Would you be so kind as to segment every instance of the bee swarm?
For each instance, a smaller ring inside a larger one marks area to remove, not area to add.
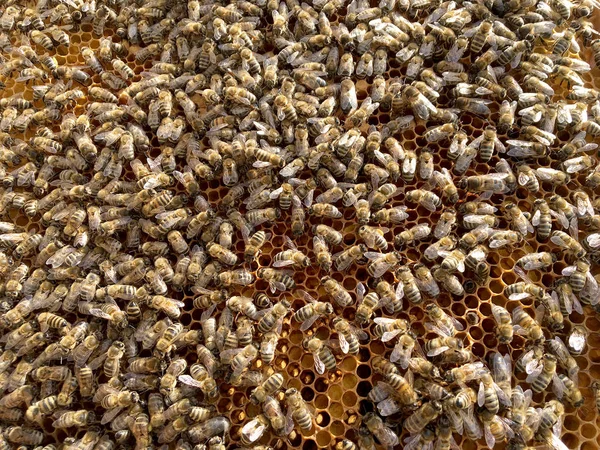
[[[0,442],[2,447],[82,450],[124,448],[338,448],[468,448],[507,447],[598,448],[600,440],[596,424],[600,405],[599,323],[600,282],[600,171],[596,141],[600,133],[600,91],[595,88],[600,58],[595,1],[499,1],[361,0],[178,2],[170,0],[40,1],[28,5],[10,0],[0,4]]]

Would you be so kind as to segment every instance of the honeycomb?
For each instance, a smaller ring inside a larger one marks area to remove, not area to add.
[[[384,379],[372,369],[372,359],[378,356],[389,357],[394,343],[382,343],[373,333],[373,324],[364,329],[370,334],[368,341],[362,342],[357,355],[337,354],[337,368],[320,375],[315,371],[313,358],[302,346],[303,339],[313,335],[324,340],[335,338],[335,332],[322,318],[308,331],[302,332],[289,313],[285,318],[271,368],[283,374],[286,388],[296,388],[314,411],[314,425],[309,432],[296,427],[285,440],[267,431],[256,443],[277,448],[295,447],[305,450],[334,446],[343,439],[357,440],[361,418],[375,406],[366,398],[375,384]],[[512,269],[518,259],[532,252],[557,251],[558,247],[552,243],[528,239],[519,248],[490,251],[487,260],[491,266],[489,280],[479,285],[467,283],[469,271],[464,277],[458,274],[467,291],[460,299],[442,290],[436,302],[447,313],[458,320],[464,327],[457,335],[479,360],[487,361],[493,352],[509,354],[513,362],[524,352],[525,340],[516,334],[510,345],[500,344],[496,337],[496,326],[490,309],[493,303],[512,311],[519,303],[506,300],[504,289],[519,280]],[[600,321],[595,311],[586,305],[585,314],[571,313],[560,335],[565,337],[574,325],[583,325],[590,333],[584,353],[576,357],[579,368],[579,387],[585,398],[583,406],[577,409],[567,406],[561,439],[568,448],[590,450],[600,447],[599,423],[590,384],[600,378]],[[226,443],[229,448],[242,447],[241,428],[260,413],[262,408],[249,400],[253,387],[239,388],[220,378],[218,398],[212,403],[218,416],[225,416],[231,424]],[[327,297],[321,282],[323,271],[314,265],[293,274],[298,290],[272,293],[266,280],[257,279],[251,286],[229,288],[230,295],[252,296],[260,292],[268,294],[272,301],[288,299],[294,312],[304,305],[299,288],[318,299]],[[59,66],[74,67],[87,66],[82,51],[86,46],[95,51],[100,48],[100,38],[93,33],[92,23],[82,23],[69,30],[70,44],[51,51]],[[284,236],[291,236],[290,213],[282,210],[282,216],[272,224],[263,224],[260,228],[273,236],[262,248],[262,254],[250,267],[254,273],[262,267],[271,267],[275,255],[286,249]],[[398,139],[406,150],[428,149],[433,154],[435,170],[452,169],[444,143],[428,143],[423,136],[426,130],[424,123],[418,122],[399,135]],[[360,242],[354,208],[344,208],[340,219],[321,218],[306,215],[306,231],[321,223],[332,227],[343,234],[343,244],[333,250],[338,251]],[[370,285],[366,259],[360,259],[344,271],[333,271],[330,275],[354,296],[359,283]],[[389,243],[402,231],[420,223],[436,224],[442,211],[431,212],[421,206],[410,205],[407,220],[401,225],[391,226],[385,237]],[[178,322],[190,330],[200,330],[203,311],[193,307],[194,293],[187,289],[182,292],[170,290],[167,295],[185,302]],[[422,343],[434,337],[424,326],[426,316],[423,305],[412,305],[405,298],[403,311],[395,316],[407,320]],[[488,121],[471,114],[462,114],[461,127],[470,140],[479,137],[487,125],[498,121],[498,105],[493,103]],[[542,183],[539,196],[558,194],[567,198],[572,190],[583,190],[594,199],[598,194],[586,185],[584,174],[578,174],[566,185],[558,186]],[[58,446],[69,438],[81,439],[86,428],[53,429],[52,420],[43,421],[44,443]],[[555,262],[551,271],[532,270],[527,273],[534,282],[550,287],[561,275],[561,270],[573,263],[573,258],[566,257]],[[512,195],[492,195],[490,202],[498,208],[506,201],[513,201],[524,211],[531,211],[536,197],[519,186]],[[216,211],[229,189],[218,180],[199,180],[200,190]],[[9,220],[28,231],[42,232],[45,228],[36,215],[32,220],[15,208],[0,211],[4,220]],[[20,82],[12,75],[4,79],[3,99],[20,93],[25,100],[33,101],[33,84]],[[84,114],[89,104],[88,91],[92,86],[105,87],[98,74],[92,74],[90,86],[76,85],[85,94],[62,112],[72,111],[77,117]],[[132,83],[143,79],[142,73],[152,68],[153,61],[149,60],[141,64],[134,58],[140,47],[131,44],[124,59],[134,72]],[[401,250],[404,264],[419,263],[425,250],[432,242],[431,238]],[[487,173],[500,159],[495,153],[489,163],[474,162],[463,176]],[[314,259],[310,232],[293,239],[298,249]],[[581,76],[588,85],[600,90],[600,70],[591,62],[593,69]],[[458,447],[466,449],[487,448],[483,439],[475,442],[454,433]],[[386,79],[405,76],[405,69],[390,57]],[[369,118],[368,125],[385,126],[391,119],[389,112],[378,112]],[[370,94],[371,79],[357,81],[357,96],[360,102]],[[351,321],[355,319],[356,305],[342,308],[334,304],[335,314]],[[72,410],[94,408],[100,418],[105,411],[99,405],[83,401],[70,406]],[[236,230],[232,250],[240,257],[246,247],[240,232]],[[159,157],[163,145],[153,132],[149,157]],[[403,182],[404,192],[425,187],[427,183],[416,176],[412,182]],[[190,348],[176,355],[186,359],[189,365],[197,361],[195,349]],[[103,36],[117,43],[122,42],[112,26],[106,25]],[[539,405],[554,397],[549,391],[533,396],[534,404]],[[528,314],[535,315],[533,298],[520,301]],[[332,25],[344,21],[344,7],[330,18]],[[27,141],[35,134],[29,129],[25,134],[13,132],[13,138]],[[569,142],[572,137],[567,131],[558,134],[559,145]],[[88,320],[88,316],[71,313],[64,316],[72,323],[79,319]],[[403,195],[391,199],[388,206],[402,206],[405,202]],[[136,180],[130,168],[124,167],[124,180]],[[514,383],[524,383],[525,373],[512,374]],[[550,167],[550,157],[536,160],[537,166]],[[258,358],[250,369],[268,371]],[[451,105],[450,98],[439,98],[439,105]],[[175,186],[177,194],[186,194],[180,183]],[[10,37],[11,45],[17,45],[17,36],[13,32]],[[505,218],[500,216],[499,228],[507,228]],[[477,196],[467,192],[463,199],[474,200]],[[600,274],[599,265],[593,264],[593,275]],[[383,277],[391,283],[395,279],[390,272]],[[51,131],[60,132],[59,123],[53,123]],[[149,350],[142,350],[139,356],[151,356]],[[33,266],[35,257],[22,261]],[[173,264],[177,259],[175,255],[166,255]],[[600,25],[600,16],[595,15],[596,28]],[[203,148],[210,146],[207,138],[202,141]],[[26,188],[15,187],[14,192],[25,192]],[[33,104],[40,109],[44,104],[38,100]],[[405,430],[399,437],[403,441],[408,435]],[[194,101],[202,107],[202,99],[195,97]],[[512,137],[498,134],[503,141]],[[283,393],[278,393],[278,400],[283,401]],[[314,196],[323,192],[318,186]],[[245,206],[240,204],[240,211],[245,213]],[[397,431],[401,431],[398,425],[391,425]],[[454,175],[454,182],[462,177]]]

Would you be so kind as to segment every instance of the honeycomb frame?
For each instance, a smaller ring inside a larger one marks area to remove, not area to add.
[[[320,376],[314,372],[312,357],[301,346],[304,337],[312,333],[322,339],[331,337],[333,332],[319,320],[313,330],[303,333],[298,330],[298,324],[286,316],[273,367],[285,375],[285,386],[298,388],[305,400],[314,406],[316,413],[312,432],[306,433],[294,430],[288,439],[291,446],[305,450],[332,447],[343,438],[355,439],[361,415],[373,409],[366,397],[373,385],[383,378],[373,372],[370,364],[374,356],[388,355],[392,347],[373,338],[372,326],[368,328],[370,340],[368,345],[363,345],[357,357],[346,355],[341,358],[335,371]],[[504,249],[488,254],[491,267],[490,279],[459,301],[443,290],[437,301],[438,305],[462,323],[466,329],[457,335],[469,343],[474,355],[485,360],[494,351],[510,354],[513,361],[523,352],[524,339],[516,335],[510,346],[497,344],[490,305],[494,303],[511,309],[518,305],[506,300],[503,294],[504,288],[517,280],[511,270],[516,260],[527,253],[539,251],[551,251],[557,248],[554,244],[528,240],[525,246],[511,251]],[[600,425],[591,394],[590,382],[600,377],[600,319],[587,306],[585,315],[572,313],[563,333],[568,333],[571,326],[583,324],[590,332],[585,353],[576,359],[580,367],[579,386],[587,401],[580,409],[567,408],[562,439],[569,448],[591,450],[600,447]],[[242,425],[260,412],[260,408],[249,401],[250,388],[240,390],[223,383],[215,405],[219,414],[228,417],[231,422],[228,445],[240,445],[239,434]],[[80,33],[71,33],[71,44],[68,49],[58,47],[55,56],[59,64],[75,66],[86,64],[80,52],[84,45],[96,51],[100,40],[92,35],[91,25],[83,24]],[[422,136],[425,129],[421,123],[403,132],[401,144],[408,150],[427,147],[432,152],[436,169],[448,167],[447,150],[440,145],[427,143]],[[273,239],[263,247],[263,253],[251,270],[269,266],[273,256],[284,249],[283,235],[289,235],[289,213],[285,212],[279,222],[261,228],[272,233]],[[344,248],[357,242],[354,212],[347,208],[342,219],[317,219],[307,216],[307,229],[318,223],[329,225],[343,233]],[[294,276],[298,287],[317,298],[326,296],[319,280],[323,274],[321,270],[312,266]],[[352,293],[358,282],[368,283],[365,261],[360,261],[343,274],[337,272],[331,275]],[[274,299],[291,298],[293,311],[304,305],[302,298],[288,292],[271,294],[265,281],[257,280],[253,287],[232,289],[232,293],[248,295],[254,292],[267,292]],[[385,237],[390,240],[401,230],[426,220],[433,222],[441,212],[431,213],[419,205],[411,213],[405,224],[392,227]],[[191,329],[198,329],[201,312],[192,308],[193,293],[175,294],[171,295],[186,302],[179,322]],[[399,317],[409,321],[419,336],[427,336],[423,323],[424,313],[422,305],[410,305]],[[569,187],[541,185],[547,196],[556,193],[567,197],[570,189],[581,189],[593,196],[581,175],[572,179]],[[200,181],[200,187],[213,207],[228,191],[216,181]],[[497,207],[509,199],[530,211],[533,197],[520,186],[511,198],[492,196],[491,201]],[[556,261],[553,273],[529,272],[530,277],[549,286],[573,260]],[[465,115],[461,125],[470,139],[479,136],[487,122],[476,116]],[[83,430],[58,430],[52,434],[47,420],[44,425],[47,439],[44,443],[61,443],[69,436],[81,437]],[[7,97],[20,92],[27,101],[33,99],[30,87],[8,78],[4,92]],[[401,250],[405,261],[418,262],[418,257],[431,241]],[[38,229],[39,224],[13,210],[9,212],[10,219],[29,230]],[[484,173],[499,160],[495,154],[489,164],[478,162],[466,171],[465,176]],[[136,48],[132,47],[126,61],[135,65],[133,81],[139,81],[141,71],[150,68],[150,63],[137,65],[134,55]],[[294,240],[295,244],[310,257],[314,257],[307,234]],[[591,72],[583,75],[584,80],[600,89],[600,69],[594,67]],[[467,450],[486,447],[482,441],[475,443],[454,435],[459,446]],[[277,448],[286,448],[279,438],[266,435],[260,439],[260,443]],[[368,94],[371,85],[364,80],[357,84],[358,99],[362,101]],[[342,308],[334,304],[335,312],[350,320],[354,317],[354,307]],[[73,108],[75,114],[83,113],[86,105],[87,87],[78,86],[86,95]],[[390,118],[388,113],[378,113],[369,124],[385,124]],[[235,252],[243,255],[244,244],[240,233],[236,231]],[[416,177],[412,183],[404,183],[405,191],[426,185]],[[521,301],[528,313],[534,314],[532,298]],[[398,77],[403,73],[392,65],[386,77]],[[540,402],[552,397],[551,393],[534,395],[534,401]],[[153,139],[151,156],[158,156],[159,143]],[[103,34],[119,43],[118,39],[108,27]],[[194,351],[184,355],[190,365],[195,361]],[[403,197],[391,200],[392,207],[403,204]],[[99,75],[93,75],[93,86],[101,86]],[[524,382],[525,374],[517,374],[513,381]],[[570,136],[558,134],[561,145]],[[537,161],[543,166],[550,166],[547,158]],[[494,122],[499,115],[494,111],[489,121]],[[595,23],[600,27],[600,15],[596,12]],[[256,361],[253,368],[261,369],[261,362]],[[72,315],[65,318],[71,320],[76,318]],[[185,192],[178,186],[178,193]]]

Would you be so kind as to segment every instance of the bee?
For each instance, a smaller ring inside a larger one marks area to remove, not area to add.
[[[448,315],[438,306],[434,303],[430,303],[424,308],[428,316],[433,322],[425,326],[430,330],[440,330],[444,334],[448,336],[454,336],[457,331],[461,331],[464,329],[461,323]]]
[[[337,270],[341,271],[345,270],[353,263],[361,259],[365,254],[367,247],[363,244],[358,244],[347,248],[347,249],[334,255],[333,256]]]
[[[425,224],[418,224],[407,230],[403,231],[395,237],[394,242],[397,247],[401,247],[405,245],[408,245],[420,240],[424,239],[431,234],[431,229],[429,225]]]
[[[437,282],[441,283],[444,288],[449,292],[456,296],[460,296],[464,295],[464,289],[458,278],[441,267],[433,267],[432,273],[433,277]]]
[[[52,426],[56,428],[85,427],[95,421],[95,415],[93,412],[85,410],[80,410],[76,411],[68,411],[63,413],[53,422]]]
[[[263,381],[262,383],[253,390],[250,396],[251,401],[255,404],[262,403],[266,401],[268,397],[274,394],[282,388],[284,381],[283,376],[279,373],[274,373]]]
[[[490,160],[493,154],[494,149],[500,153],[505,153],[505,147],[497,137],[496,130],[493,126],[488,126],[483,131],[482,135],[472,141],[469,145],[469,147],[478,148],[480,153],[480,157],[482,161],[486,162]]]
[[[300,251],[297,248],[293,242],[288,236],[284,236],[284,242],[289,249],[279,253],[274,257],[274,267],[282,267],[290,265],[295,265],[301,267],[308,267],[311,263],[309,258]]]
[[[218,387],[216,382],[208,368],[198,362],[189,367],[190,375],[180,375],[176,378],[185,385],[199,388],[206,396],[212,399],[218,395]]]
[[[38,446],[42,443],[44,439],[44,435],[41,431],[29,428],[24,428],[20,426],[13,426],[7,428],[4,433],[6,440],[12,443],[25,445]]]
[[[404,90],[402,94],[403,101],[410,106],[417,117],[423,120],[427,120],[431,114],[437,112],[437,109],[426,96],[422,94],[420,90],[410,84]]]
[[[276,329],[280,332],[279,330],[281,327],[283,319],[288,312],[291,305],[287,300],[283,299],[272,307],[267,312],[261,319],[258,323],[257,327],[258,331],[264,333]]]
[[[555,388],[559,394],[562,394],[564,387],[556,373],[557,359],[553,354],[544,354],[542,358],[542,364],[538,366],[536,370],[532,371],[527,378],[527,382],[531,383],[531,388],[534,393],[538,393],[544,391],[549,386],[551,382],[555,385]]]
[[[120,341],[114,341],[111,346],[108,350],[106,359],[104,363],[103,369],[105,374],[108,378],[112,378],[118,375],[120,368],[120,362],[124,355],[125,351],[125,345]]]
[[[367,334],[363,331],[357,329],[344,319],[337,317],[333,319],[334,328],[338,334],[341,348],[344,353],[357,354],[359,350],[360,346],[359,340],[367,339]]]
[[[488,116],[491,112],[487,105],[491,103],[490,100],[462,97],[458,97],[455,102],[456,107],[462,111],[471,113],[476,115],[483,116]]]
[[[508,177],[508,173],[496,173],[494,174],[475,176],[471,176],[464,178],[461,182],[461,187],[470,191],[477,192],[482,192],[503,193],[507,191],[506,183],[504,180]]]
[[[516,307],[512,313],[513,325],[514,332],[518,334],[523,335],[528,339],[535,342],[543,339],[544,335],[541,327],[531,316],[520,307]]]
[[[408,417],[404,423],[404,427],[412,434],[421,432],[426,426],[437,418],[442,413],[442,405],[437,401],[433,401],[425,403]]]
[[[562,270],[562,274],[569,277],[568,282],[574,293],[581,293],[588,282],[591,287],[597,290],[597,282],[590,272],[590,263],[584,257],[576,261],[574,265],[567,267]]]
[[[333,354],[327,345],[323,341],[316,337],[306,338],[303,342],[303,347],[313,355],[314,365],[316,372],[322,375],[327,370],[334,370],[336,367],[336,360]]]
[[[578,258],[583,258],[586,253],[579,241],[575,239],[568,234],[560,230],[556,230],[552,232],[551,240],[555,244],[568,251]]]
[[[254,276],[249,272],[243,269],[238,269],[234,270],[228,271],[218,273],[217,277],[217,281],[218,285],[226,287],[236,285],[246,286],[252,284],[254,280]]]
[[[481,374],[480,381],[480,385],[478,395],[478,405],[484,407],[489,414],[497,414],[500,408],[500,401],[506,404],[510,404],[510,399],[507,395],[495,382],[492,376],[488,371]]]
[[[414,278],[420,292],[430,297],[435,298],[439,296],[440,292],[439,287],[436,282],[428,268],[422,264],[416,264],[413,269],[414,269]],[[405,275],[407,282],[411,282],[410,281],[406,275]],[[405,284],[403,281],[403,289]]]
[[[409,192],[405,195],[405,199],[410,202],[415,202],[432,212],[436,212],[437,208],[441,206],[442,202],[440,198],[434,193],[430,191],[422,189],[414,189]]]
[[[308,407],[302,398],[299,392],[294,388],[291,388],[285,391],[285,400],[289,411],[291,411],[292,418],[302,430],[310,430],[313,424],[312,420],[313,420],[312,414]]]
[[[448,158],[451,160],[455,160],[462,155],[463,155],[467,146],[467,141],[468,139],[466,134],[462,130],[458,130],[453,136],[448,150]]]
[[[539,252],[526,255],[517,260],[515,264],[516,264],[522,267],[526,270],[542,269],[551,266],[556,260],[556,255],[552,253],[546,252]]]
[[[308,330],[321,316],[330,315],[333,313],[333,308],[330,303],[320,302],[316,300],[305,291],[301,291],[303,297],[308,303],[296,311],[293,316],[293,319],[299,322],[302,322],[300,329],[303,331]]]

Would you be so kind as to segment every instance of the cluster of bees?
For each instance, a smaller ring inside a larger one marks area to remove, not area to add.
[[[297,327],[304,335],[303,350],[312,355],[316,374],[336,373],[339,358],[356,356],[371,339],[388,343],[386,354],[371,359],[375,382],[359,422],[334,444],[338,450],[391,448],[401,444],[401,428],[406,449],[455,449],[454,436],[520,450],[541,444],[562,450],[562,423],[566,409],[582,407],[588,389],[600,409],[599,386],[579,387],[577,357],[585,352],[588,329],[569,322],[569,315],[599,308],[600,240],[600,167],[588,138],[600,137],[600,93],[586,82],[593,68],[580,55],[600,63],[600,36],[590,21],[596,1],[326,0],[237,0],[230,2],[40,0],[30,7],[8,0],[0,6],[0,425],[0,447],[93,450],[164,448],[223,450],[235,446],[266,450],[271,435],[283,449],[291,437],[315,433],[315,409],[290,382],[289,375],[275,364],[284,337]],[[462,323],[437,305],[445,297],[456,303],[487,285],[493,266],[489,253],[510,251],[534,243],[537,249],[516,260],[512,269],[518,279],[504,288],[502,305],[491,303],[498,345],[504,349],[476,358]],[[216,403],[228,386],[245,392],[260,411],[235,431]],[[87,28],[95,39],[81,44],[79,65],[65,63],[72,36]],[[425,334],[418,334],[402,316],[407,308],[423,310]],[[311,294],[295,283],[310,268],[319,275]],[[568,262],[550,287],[534,281],[555,270],[559,260]],[[360,266],[368,278],[350,289],[339,274],[355,274]],[[314,331],[319,324],[328,327],[336,339],[320,339]],[[59,443],[49,431],[63,429],[68,437]],[[270,259],[265,253],[282,241],[285,247]],[[470,132],[468,123],[485,123],[482,131]],[[534,401],[533,396],[550,391],[547,401]],[[417,133],[418,150],[406,137]],[[6,94],[17,83],[24,92]],[[212,198],[216,186],[227,194]],[[201,319],[190,325],[189,312]],[[513,362],[512,349],[522,350]]]

